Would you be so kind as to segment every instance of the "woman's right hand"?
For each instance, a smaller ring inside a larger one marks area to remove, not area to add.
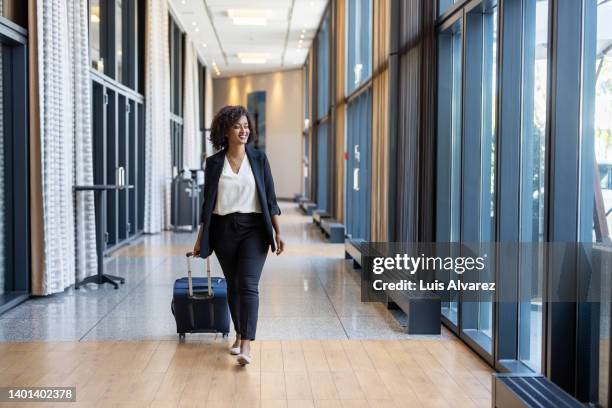
[[[193,256],[196,257],[200,255],[200,250],[201,244],[200,246],[200,241],[199,236],[196,240],[196,241],[193,248]]]

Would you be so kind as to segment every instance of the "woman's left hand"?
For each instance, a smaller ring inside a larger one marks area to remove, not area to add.
[[[276,246],[276,255],[280,255],[284,250],[284,242],[279,235],[277,235],[275,236]]]

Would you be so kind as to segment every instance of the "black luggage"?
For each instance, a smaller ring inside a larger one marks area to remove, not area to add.
[[[228,334],[230,321],[227,297],[227,284],[224,278],[211,278],[210,262],[207,257],[207,278],[192,278],[191,265],[191,258],[193,254],[190,252],[186,254],[188,265],[188,276],[175,280],[171,309],[176,321],[177,331],[181,340],[185,339],[185,333],[222,333],[225,338]]]

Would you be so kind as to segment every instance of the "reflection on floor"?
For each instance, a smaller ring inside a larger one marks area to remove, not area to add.
[[[0,317],[0,371],[0,386],[13,385],[32,386],[77,385],[78,406],[103,406],[125,403],[129,406],[161,406],[349,407],[490,406],[490,369],[447,330],[440,336],[408,336],[401,327],[401,312],[391,312],[378,303],[360,303],[359,275],[343,257],[343,244],[325,244],[309,218],[301,215],[294,204],[283,203],[282,228],[288,250],[279,257],[269,255],[260,284],[260,315],[253,364],[246,369],[239,369],[227,352],[228,340],[208,334],[188,335],[186,343],[178,343],[174,320],[169,309],[174,279],[186,275],[185,251],[191,248],[196,235],[167,233],[145,237],[108,258],[107,273],[126,277],[126,284],[115,290],[108,285],[99,287],[92,285],[49,297],[29,300]],[[194,269],[196,274],[204,274],[204,261],[198,260]],[[213,274],[222,275],[218,263],[213,258]]]

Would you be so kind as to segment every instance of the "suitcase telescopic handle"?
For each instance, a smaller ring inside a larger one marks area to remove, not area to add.
[[[191,259],[194,255],[193,252],[187,252],[186,254],[188,269],[188,292],[190,298],[194,298],[193,289],[192,276]],[[212,285],[212,281],[210,265],[210,261],[209,257],[206,258],[207,266],[207,273],[208,293],[208,297],[213,297]]]

